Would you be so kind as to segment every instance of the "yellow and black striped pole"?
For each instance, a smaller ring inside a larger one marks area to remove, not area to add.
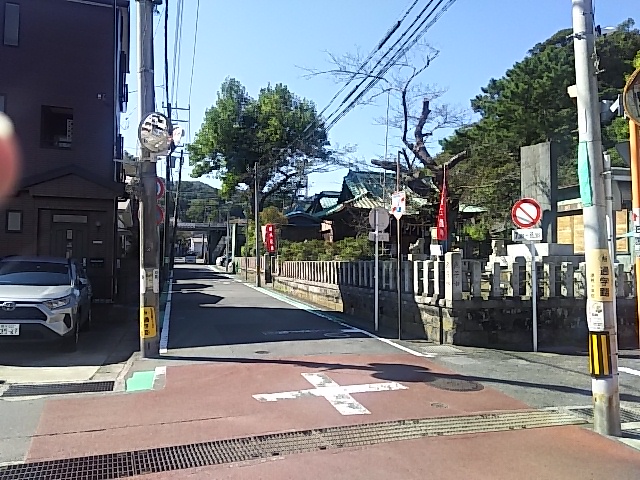
[[[607,332],[589,332],[589,372],[593,378],[606,378],[612,376],[612,366],[609,333]]]

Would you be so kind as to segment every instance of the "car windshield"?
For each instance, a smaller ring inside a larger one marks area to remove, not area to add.
[[[32,261],[5,261],[0,263],[0,285],[52,286],[69,285],[71,282],[68,265],[59,263]]]

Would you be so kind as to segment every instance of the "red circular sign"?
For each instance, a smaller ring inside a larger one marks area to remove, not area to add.
[[[156,182],[156,191],[157,199],[159,199],[163,197],[165,193],[165,184],[163,180],[159,177],[157,177]]]
[[[542,212],[540,204],[535,200],[531,198],[524,198],[517,201],[514,205],[511,212],[512,216],[512,220],[515,225],[520,228],[531,228],[538,224],[541,218]]]
[[[157,205],[157,218],[156,216],[157,225],[159,225],[163,223],[164,219],[164,214],[165,216],[164,209],[159,205]]]

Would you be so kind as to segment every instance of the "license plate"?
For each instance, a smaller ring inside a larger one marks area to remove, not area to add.
[[[17,336],[19,335],[19,331],[20,325],[18,324],[0,324],[0,336]]]

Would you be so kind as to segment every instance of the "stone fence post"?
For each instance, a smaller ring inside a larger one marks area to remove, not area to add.
[[[448,301],[462,300],[462,255],[458,252],[447,252],[445,255],[444,267],[445,283],[444,299]]]

